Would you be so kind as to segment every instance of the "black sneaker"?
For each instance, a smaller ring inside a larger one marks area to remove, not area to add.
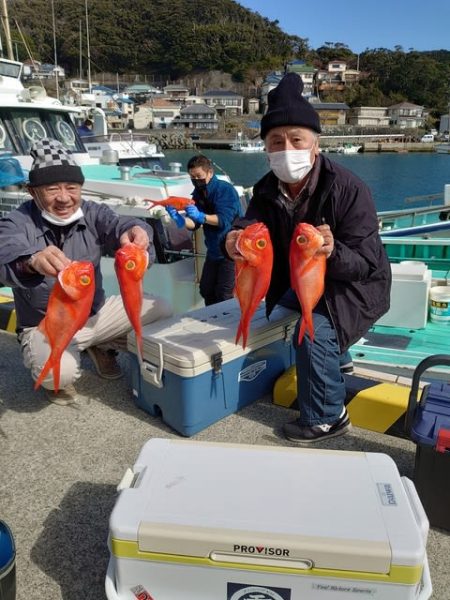
[[[341,373],[346,374],[353,374],[354,370],[354,365],[352,361],[340,366],[340,369]]]
[[[334,423],[330,425],[326,424],[321,425],[307,426],[300,425],[298,420],[288,423],[283,426],[283,431],[285,436],[289,441],[301,444],[307,444],[317,442],[321,440],[330,438],[342,435],[350,431],[352,427],[346,410],[345,408],[342,416]]]

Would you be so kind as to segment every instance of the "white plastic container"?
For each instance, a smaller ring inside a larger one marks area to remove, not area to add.
[[[133,468],[128,470],[120,486],[121,491],[110,518],[109,543],[111,555],[106,581],[108,600],[131,600],[137,597],[165,600],[242,600],[252,598],[279,600],[344,600],[355,596],[380,600],[426,600],[432,595],[426,553],[428,522],[412,481],[400,476],[394,462],[386,454],[211,443],[184,440],[152,439],[144,445]]]
[[[450,325],[450,286],[435,286],[430,288],[429,298],[430,300],[430,318],[432,322],[446,325]]]
[[[428,305],[429,291],[431,286],[432,272],[427,267],[425,263],[414,261],[407,261],[400,263],[395,263],[391,264],[392,275],[391,304],[389,311],[376,322],[376,325],[380,325],[394,327],[401,327],[411,329],[419,329],[425,327],[428,319]]]

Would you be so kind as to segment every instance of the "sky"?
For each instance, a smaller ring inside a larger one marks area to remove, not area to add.
[[[397,46],[401,46],[405,52],[414,49],[418,51],[442,49],[450,50],[450,0],[275,0],[235,0],[242,6],[256,12],[272,21],[279,20],[279,26],[285,33],[308,39],[309,48],[315,49],[328,42],[345,44],[355,53],[360,53],[367,49],[384,48],[393,50]]]

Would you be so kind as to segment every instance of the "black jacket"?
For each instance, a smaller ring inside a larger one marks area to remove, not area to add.
[[[310,199],[308,213],[303,220],[317,226],[325,222],[329,225],[334,236],[335,249],[327,261],[325,300],[338,336],[341,352],[357,341],[389,309],[391,281],[391,271],[389,262],[380,238],[376,211],[369,188],[350,171],[320,155],[318,183]],[[253,195],[244,218],[234,223],[234,228],[243,228],[251,222],[262,221],[269,229],[274,250],[274,265],[269,289],[266,298],[267,316],[290,286],[289,261],[289,247],[294,228],[299,219],[290,215],[279,200],[278,178],[270,171],[254,186]]]

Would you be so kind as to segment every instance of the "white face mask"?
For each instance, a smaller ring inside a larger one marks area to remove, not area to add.
[[[44,219],[50,223],[58,226],[62,226],[71,224],[78,220],[84,216],[83,210],[79,207],[70,217],[64,219],[54,215],[44,210],[41,211],[41,215]]]
[[[312,147],[308,149],[280,151],[268,153],[268,157],[270,168],[281,181],[289,184],[296,183],[303,179],[312,169],[311,156]]]

